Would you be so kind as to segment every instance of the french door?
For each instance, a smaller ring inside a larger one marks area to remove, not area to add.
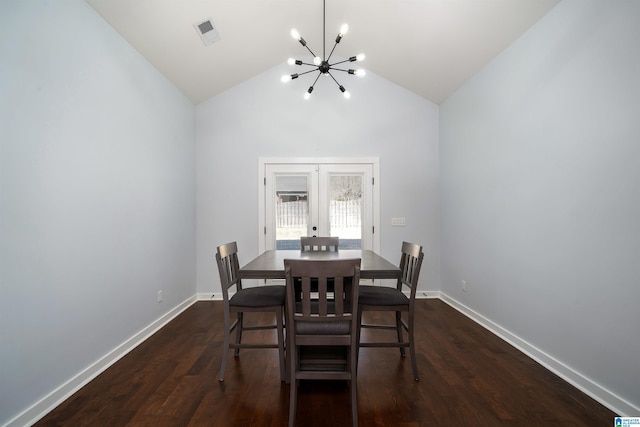
[[[377,178],[378,166],[377,159],[261,159],[260,164],[262,184],[260,206],[265,206],[260,216],[261,237],[260,242],[261,250],[274,249],[300,249],[299,238],[303,236],[340,236],[340,249],[379,249],[379,239],[375,233],[379,207],[377,187]]]

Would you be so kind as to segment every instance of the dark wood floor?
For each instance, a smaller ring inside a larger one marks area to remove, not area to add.
[[[416,383],[412,378],[410,359],[401,359],[398,349],[361,349],[358,382],[358,404],[360,426],[605,426],[612,425],[614,413],[579,391],[512,347],[439,300],[418,300],[417,305],[417,357],[421,380]],[[289,385],[280,382],[276,350],[243,350],[239,358],[230,357],[225,382],[219,383],[216,375],[220,364],[222,333],[222,302],[198,302],[42,419],[36,426],[286,426],[288,419]],[[297,426],[344,426],[350,422],[349,396],[346,382],[302,382],[298,399]],[[382,332],[366,330],[364,334]]]

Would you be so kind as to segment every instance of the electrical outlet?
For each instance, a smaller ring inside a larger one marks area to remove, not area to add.
[[[158,303],[162,302],[163,298],[163,294],[162,290],[159,290],[157,293],[157,301]]]
[[[394,226],[398,226],[403,227],[406,225],[404,216],[403,218],[392,218],[391,221],[391,225]]]
[[[461,283],[462,290],[465,292],[467,291],[467,282],[464,280],[462,280]]]

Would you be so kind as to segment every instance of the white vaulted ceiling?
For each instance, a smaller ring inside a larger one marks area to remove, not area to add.
[[[290,29],[296,27],[315,53],[321,55],[322,49],[323,0],[86,0],[89,4],[135,48],[196,104],[201,102],[292,57],[301,57],[309,53],[289,35]],[[364,51],[368,57],[360,66],[385,78],[437,104],[441,102],[555,6],[561,0],[326,0],[326,28],[327,50],[331,48],[341,24],[346,21],[351,27],[334,53],[345,58]],[[210,18],[222,39],[206,47],[193,25]]]

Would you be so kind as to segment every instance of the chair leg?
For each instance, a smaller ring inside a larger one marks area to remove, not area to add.
[[[357,389],[357,382],[355,378],[350,381],[351,397],[351,404],[352,426],[357,427],[358,425],[358,412]]]
[[[417,364],[415,348],[414,331],[414,313],[412,307],[409,312],[408,325],[408,336],[410,348],[410,352],[414,379],[415,381],[419,381],[419,377],[417,368]]]
[[[243,329],[243,313],[238,311],[237,316],[238,321],[236,327],[236,344],[240,344],[241,342],[242,335]],[[234,353],[234,357],[239,357],[239,353],[240,349],[239,348],[235,348]]]
[[[291,352],[293,347],[292,342],[292,335],[290,334],[291,330],[287,323],[287,319],[285,317],[285,322],[283,325],[284,334],[285,338],[285,383],[290,383],[292,375]],[[287,310],[285,303],[285,314]]]
[[[229,350],[230,340],[230,316],[229,312],[225,309],[224,316],[224,328],[223,349],[222,354],[221,365],[218,378],[220,382],[224,381],[224,377],[225,373]]]
[[[277,336],[278,344],[279,360],[279,364],[281,381],[285,381],[285,369],[285,349],[283,327],[283,312],[281,307],[276,312]]]
[[[356,347],[356,351],[351,353],[353,355],[350,360],[351,366],[350,365],[351,373],[351,379],[349,382],[351,398],[352,427],[358,427],[358,411],[357,388],[357,345]]]
[[[290,393],[289,416],[289,427],[295,427],[296,419],[297,392],[297,389],[299,385],[299,380],[295,380],[295,369],[292,364],[292,377],[290,383]]]
[[[404,342],[403,338],[402,315],[402,311],[397,311],[395,312],[396,322],[397,335],[398,343],[401,344]],[[401,357],[405,357],[406,353],[404,347],[399,347]]]
[[[358,310],[357,326],[356,341],[356,371],[357,373],[357,368],[359,364],[359,357],[360,345],[362,325],[362,311]]]

